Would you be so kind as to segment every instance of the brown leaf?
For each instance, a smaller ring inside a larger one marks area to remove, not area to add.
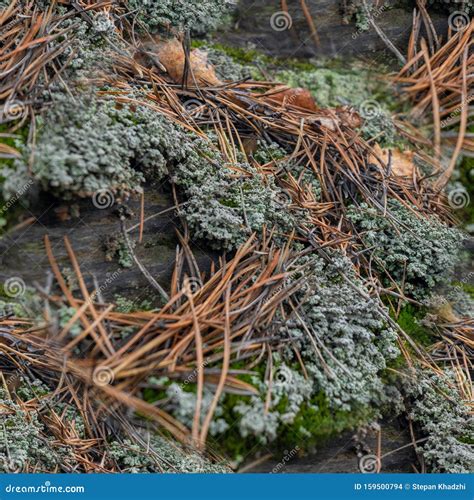
[[[386,164],[390,163],[391,171],[394,176],[402,176],[413,177],[414,165],[413,159],[414,157],[414,152],[409,150],[401,151],[399,149],[381,148],[380,144],[375,144],[372,154],[369,159],[369,162],[373,163],[377,163],[377,157]],[[391,157],[389,156],[391,151]]]
[[[149,52],[154,52],[158,58],[159,62],[165,67],[168,74],[175,83],[180,83],[183,81],[185,65],[185,53],[181,42],[175,39],[160,41],[158,39],[154,45],[146,47]],[[223,84],[217,76],[213,67],[209,64],[206,51],[195,49],[190,52],[189,61],[189,66],[187,78],[187,85],[192,86],[200,85],[213,86]]]
[[[363,121],[358,113],[351,108],[346,106],[342,106],[344,107],[339,107],[335,108],[336,115],[340,119],[342,123],[349,127],[353,129],[360,128],[362,125]]]
[[[272,94],[266,97],[267,100],[277,103],[282,104],[282,107],[293,106],[305,109],[311,111],[317,111],[316,103],[310,91],[303,88],[289,88],[285,86],[281,86],[276,88]]]

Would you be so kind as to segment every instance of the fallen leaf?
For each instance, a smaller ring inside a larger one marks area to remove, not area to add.
[[[147,54],[152,54],[156,56],[159,62],[165,69],[170,78],[176,83],[182,83],[184,77],[185,63],[185,53],[181,42],[178,39],[174,38],[169,40],[163,40],[155,39],[154,43],[145,45]],[[199,49],[195,49],[190,52],[189,59],[189,65],[187,79],[187,86],[194,86],[201,85],[206,86],[212,86],[221,85],[222,81],[218,78],[213,67],[208,61],[207,53]]]
[[[282,105],[282,107],[293,106],[308,110],[309,111],[317,111],[317,105],[310,91],[303,88],[291,88],[284,86],[276,88],[272,93],[266,97],[266,100],[274,102]]]
[[[377,158],[384,162],[387,166],[390,161],[390,170],[393,175],[398,176],[403,176],[412,177],[415,168],[414,161],[414,151],[404,150],[403,152],[396,148],[382,148],[379,144],[375,144],[372,155],[369,158],[369,163],[378,163]]]
[[[462,320],[454,313],[454,312],[451,304],[447,302],[437,308],[436,311],[437,316],[443,321],[449,323],[456,323]]]
[[[352,108],[346,106],[334,108],[337,116],[343,124],[353,129],[359,128],[363,125],[363,121],[359,114]]]

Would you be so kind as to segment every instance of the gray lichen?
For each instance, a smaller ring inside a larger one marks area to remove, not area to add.
[[[390,201],[388,209],[397,221],[396,226],[380,212],[363,204],[358,207],[351,208],[348,213],[348,217],[354,224],[366,248],[371,248],[374,256],[374,264],[382,275],[386,269],[392,278],[405,287],[405,292],[417,298],[425,298],[434,290],[436,286],[445,282],[449,277],[460,255],[461,244],[464,238],[461,232],[445,225],[434,216],[428,218],[414,213],[396,201]]]
[[[185,188],[189,200],[181,211],[193,230],[196,237],[206,239],[213,247],[228,249],[236,248],[247,240],[253,231],[260,231],[266,225],[270,228],[276,226],[280,233],[291,232],[295,220],[289,211],[283,212],[284,204],[288,208],[290,201],[274,183],[273,179],[264,177],[247,164],[218,167],[202,160],[197,163],[182,165],[180,169],[176,169],[175,181]],[[238,174],[229,167],[240,168]]]
[[[440,374],[431,373],[426,371],[420,371],[417,377],[407,385],[411,401],[409,412],[411,417],[421,428],[427,438],[425,442],[419,445],[419,450],[427,464],[432,472],[455,473],[471,473],[474,460],[474,421],[469,409],[468,404],[457,390],[455,374],[451,372]]]
[[[32,174],[42,187],[65,199],[70,199],[76,196],[90,196],[97,191],[104,190],[121,194],[139,189],[140,184],[144,179],[143,175],[132,167],[132,162],[148,164],[151,155],[157,165],[163,157],[157,148],[160,136],[152,136],[150,117],[146,112],[133,114],[129,108],[117,109],[116,105],[110,100],[99,101],[89,97],[81,97],[76,101],[65,98],[50,109],[41,125],[41,131],[34,151],[26,149],[22,159],[15,161],[13,172],[6,169],[3,174],[7,178],[3,187],[7,196],[15,187],[18,180],[27,177],[29,156],[33,154]]]
[[[2,409],[0,416],[0,472],[8,473],[25,471],[27,467],[36,467],[37,472],[50,472],[54,470],[61,470],[63,466],[69,464],[72,458],[71,451],[68,447],[55,444],[53,436],[48,439],[44,437],[44,427],[39,418],[39,413],[35,411],[25,412],[20,405],[9,398],[5,390],[0,386],[0,405]],[[40,384],[35,383],[21,387],[26,382],[21,378],[19,378],[20,387],[17,391],[18,395],[25,401],[35,398],[38,392],[44,392],[44,387]]]
[[[140,21],[144,23],[148,29],[152,31],[169,27],[173,27],[183,31],[188,29],[194,32],[201,34],[207,33],[215,29],[225,15],[229,13],[229,9],[233,2],[226,0],[128,0],[128,6],[130,10],[136,12]]]
[[[288,366],[284,363],[280,363],[277,367],[271,385],[271,397],[267,412],[265,398],[269,388],[268,383],[254,377],[254,384],[260,392],[260,396],[252,396],[249,402],[242,402],[234,406],[233,411],[235,415],[239,416],[239,430],[242,437],[253,436],[262,444],[267,444],[277,439],[280,426],[293,423],[300,410],[303,403],[309,401],[314,390],[313,382]]]
[[[77,408],[55,399],[47,387],[38,380],[29,381],[23,377],[14,375],[17,379],[16,387],[13,398],[0,386],[0,405],[2,409],[0,416],[0,472],[8,473],[29,471],[44,472],[77,471],[81,466],[75,457],[71,446],[63,444],[56,436],[52,435],[42,419],[52,411],[61,416],[62,422],[69,426],[68,434],[79,439],[87,439],[86,426]],[[107,451],[100,459],[106,468],[114,463],[121,472],[133,473],[160,472],[221,473],[230,471],[224,463],[211,462],[205,455],[170,441],[155,433],[137,430],[133,438],[124,436],[114,431],[114,438],[106,446]],[[40,401],[47,398],[48,405],[37,404],[36,409],[22,409],[21,402]]]
[[[29,158],[33,157],[32,174],[42,188],[64,199],[91,196],[95,193],[107,192],[121,196],[140,191],[145,178],[157,183],[162,182],[169,173],[173,182],[183,190],[187,199],[181,211],[194,233],[194,237],[206,239],[215,247],[228,249],[235,248],[246,240],[253,231],[260,231],[264,225],[271,227],[278,226],[280,232],[292,231],[293,221],[291,214],[281,212],[282,205],[289,205],[289,199],[274,183],[272,178],[263,176],[247,163],[226,164],[220,153],[207,141],[174,124],[162,115],[139,103],[140,96],[136,96],[136,104],[119,106],[111,99],[101,99],[80,95],[76,99],[62,98],[48,111],[41,126],[35,150],[24,150],[22,158],[14,162],[13,168],[4,168],[3,175],[7,178],[2,189],[7,198],[20,183],[28,180]]]
[[[160,436],[148,434],[133,442],[129,439],[112,442],[109,449],[110,457],[115,460],[123,473],[151,473],[155,472],[182,473],[226,473],[231,471],[224,463],[212,463],[203,455],[191,449],[187,449]]]
[[[190,428],[192,427],[197,397],[194,392],[190,392],[184,389],[188,384],[186,379],[183,384],[172,383],[167,389],[167,395],[169,399],[169,408],[173,413],[176,418]],[[229,424],[222,418],[223,413],[223,409],[221,405],[217,405],[215,411],[213,420],[210,425],[209,432],[211,436],[215,436],[224,432],[229,428]],[[213,393],[207,388],[204,389],[201,410],[201,424],[202,424],[211,404],[213,397]]]
[[[309,269],[304,272],[307,280],[301,292],[297,292],[301,302],[297,315],[293,315],[285,326],[281,328],[280,335],[291,340],[298,348],[305,361],[307,370],[313,381],[315,392],[325,391],[332,407],[342,410],[346,410],[385,402],[386,397],[384,384],[381,377],[388,361],[398,356],[395,332],[387,327],[374,301],[366,299],[356,291],[358,287],[365,294],[363,284],[353,275],[353,287],[339,277],[338,270],[344,269],[345,273],[351,276],[350,263],[342,258],[335,258],[333,265],[327,266],[312,256]],[[287,356],[294,356],[290,348]]]
[[[298,305],[297,314],[289,307],[284,317],[277,317],[274,334],[283,341],[281,351],[273,353],[273,374],[270,378],[261,371],[251,376],[249,381],[259,392],[253,396],[242,396],[229,407],[225,397],[221,398],[211,434],[215,436],[237,427],[241,439],[251,438],[257,443],[268,445],[276,441],[286,428],[304,420],[303,413],[310,411],[317,415],[320,410],[330,413],[352,412],[353,416],[369,413],[368,408],[377,408],[398,398],[398,394],[384,383],[383,376],[387,363],[399,354],[395,332],[389,329],[373,301],[365,299],[339,277],[338,270],[349,272],[350,263],[346,260],[336,256],[333,265],[327,265],[319,257],[312,255],[298,260],[295,266],[300,269],[288,275],[286,287],[305,274],[305,285],[292,298],[293,303]],[[168,390],[167,394],[172,404],[170,409],[176,417],[188,426],[192,423],[197,395],[174,384]],[[212,393],[205,389],[203,400],[203,413],[208,406]],[[295,350],[299,352],[303,360],[306,374],[302,373]],[[303,435],[309,431],[300,424],[296,433]],[[320,409],[315,401],[327,401],[329,406]],[[352,280],[364,291],[362,283],[353,275]],[[341,422],[336,422],[333,428],[340,428]]]

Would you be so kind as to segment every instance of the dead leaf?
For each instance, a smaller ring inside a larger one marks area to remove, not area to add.
[[[163,40],[155,39],[155,43],[146,45],[146,51],[155,55],[160,63],[166,70],[170,78],[176,83],[182,83],[184,75],[185,65],[185,53],[181,42],[178,39],[174,38],[169,40]],[[191,87],[199,85],[206,86],[214,86],[221,85],[222,81],[218,78],[213,67],[208,61],[207,53],[199,49],[195,49],[190,52],[189,61],[189,66],[187,78],[187,85]]]
[[[374,144],[373,153],[369,158],[369,163],[378,163],[377,158],[384,162],[386,165],[390,162],[391,173],[396,176],[403,176],[412,177],[415,168],[414,161],[414,152],[409,150],[401,151],[396,148],[383,148],[378,144]]]
[[[275,88],[277,89],[265,98],[269,101],[281,104],[284,108],[289,106],[293,106],[314,112],[318,109],[315,101],[310,91],[303,88],[291,88],[284,86]]]
[[[363,121],[359,114],[353,109],[344,105],[343,107],[339,107],[335,108],[335,111],[337,116],[343,124],[353,129],[361,128]]]
[[[335,118],[324,116],[318,117],[320,116],[317,117],[312,117],[310,121],[308,122],[312,123],[316,123],[332,131],[336,131],[340,121]]]
[[[443,321],[449,323],[456,323],[462,320],[454,313],[451,303],[445,302],[445,303],[437,308],[436,311],[437,316]]]

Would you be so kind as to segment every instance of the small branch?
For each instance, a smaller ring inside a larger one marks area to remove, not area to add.
[[[138,259],[134,251],[126,229],[124,220],[122,218],[121,223],[121,227],[122,233],[126,243],[128,251],[129,251],[133,259],[142,273],[148,281],[158,292],[165,300],[167,302],[169,301],[169,297],[166,292]]]
[[[363,6],[366,14],[370,23],[379,36],[384,42],[388,48],[392,51],[403,66],[407,63],[406,59],[392,42],[388,38],[383,31],[379,28],[374,19],[367,5],[366,0],[362,0]]]

